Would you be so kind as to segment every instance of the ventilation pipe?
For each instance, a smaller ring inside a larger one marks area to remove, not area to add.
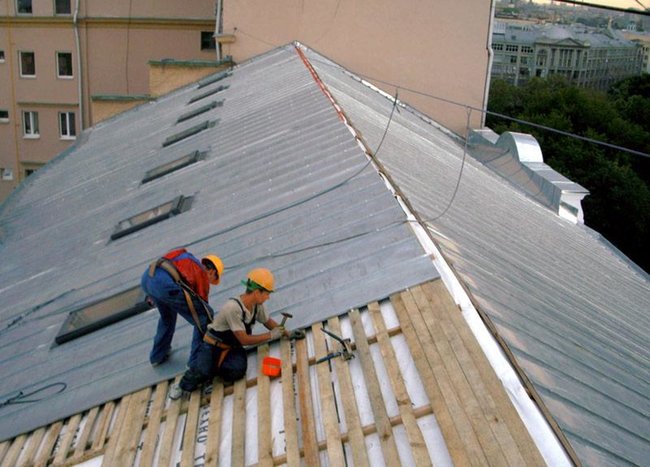
[[[80,117],[79,116],[80,128],[79,132],[83,131],[84,127],[84,114],[83,91],[83,78],[81,52],[78,19],[79,8],[80,0],[75,0],[75,9],[73,17],[73,26],[74,30],[77,60],[77,70],[78,76],[77,80],[78,86],[79,111]]]

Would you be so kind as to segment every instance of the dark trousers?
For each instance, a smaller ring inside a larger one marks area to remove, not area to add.
[[[247,368],[247,355],[245,349],[241,347],[233,347],[226,351],[203,341],[198,348],[194,364],[185,373],[180,381],[179,386],[185,391],[193,391],[200,385],[210,381],[215,376],[219,376],[224,382],[232,382],[245,377]],[[222,352],[227,352],[221,365],[217,367]]]
[[[170,350],[173,336],[175,331],[177,316],[179,315],[194,327],[188,366],[193,367],[196,358],[199,346],[202,342],[203,334],[198,328],[188,306],[183,290],[171,278],[167,272],[159,268],[155,272],[154,277],[149,277],[148,270],[142,275],[141,286],[145,293],[153,300],[160,315],[150,354],[150,363],[158,363],[164,360],[166,355]],[[208,323],[208,318],[203,304],[199,299],[192,297],[193,302],[202,330],[206,331]],[[213,313],[209,306],[208,310]]]

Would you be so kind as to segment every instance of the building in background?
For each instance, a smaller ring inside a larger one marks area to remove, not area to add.
[[[98,0],[0,0],[0,81],[10,85],[0,87],[0,200],[4,199],[28,174],[71,145],[84,127],[183,84],[169,77],[169,69],[180,61],[201,61],[208,66],[229,57],[239,62],[281,45],[297,40],[325,54],[373,83],[409,99],[418,109],[461,135],[466,135],[468,107],[485,108],[489,87],[489,45],[494,3],[475,4],[445,0],[425,8],[415,0],[402,2],[358,0],[351,1],[323,0],[316,2],[194,0],[182,3],[169,0],[143,3],[124,0],[105,2]],[[483,119],[481,111],[471,114],[471,127],[481,126]],[[156,94],[149,85],[159,86],[160,92]],[[153,69],[150,78],[148,66],[153,59]],[[200,79],[196,73],[189,79]]]
[[[581,25],[535,24],[497,20],[492,35],[492,48],[494,52],[491,79],[502,79],[516,86],[524,84],[532,77],[547,77],[553,75],[561,75],[578,86],[602,90],[606,90],[614,83],[627,77],[641,74],[643,55],[643,48],[637,43],[626,39],[620,31],[610,29],[596,29]]]
[[[636,43],[641,47],[642,59],[642,73],[650,73],[650,32],[646,32],[622,31],[625,38]]]
[[[466,136],[468,106],[480,109],[486,107],[489,88],[489,48],[494,2],[460,2],[456,0],[442,0],[426,3],[414,0],[395,1],[387,0],[326,0],[303,2],[292,0],[247,0],[225,1],[220,12],[218,35],[222,53],[239,62],[295,40],[323,54],[375,85],[407,100],[420,111],[462,136]],[[470,125],[475,128],[482,125],[482,112],[472,112]]]
[[[93,110],[93,97],[114,106],[141,102],[150,92],[149,62],[153,60],[159,69],[173,66],[164,60],[215,62],[214,29],[214,0],[137,2],[122,0],[107,2],[99,0],[0,0],[0,202],[27,176],[73,143],[84,128],[96,122],[96,113],[103,117],[105,113]]]

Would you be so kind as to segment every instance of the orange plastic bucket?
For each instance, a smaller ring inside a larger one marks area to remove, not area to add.
[[[271,357],[265,357],[262,362],[262,372],[264,375],[272,377],[279,376],[281,372],[281,360],[277,358]]]

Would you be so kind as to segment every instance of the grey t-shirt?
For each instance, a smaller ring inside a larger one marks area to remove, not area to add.
[[[218,331],[247,331],[242,320],[242,309],[243,307],[245,319],[247,323],[251,321],[253,313],[244,306],[242,302],[234,299],[230,299],[223,305],[208,328]],[[263,305],[257,305],[256,322],[265,323],[269,318]],[[241,302],[241,308],[239,304]]]

